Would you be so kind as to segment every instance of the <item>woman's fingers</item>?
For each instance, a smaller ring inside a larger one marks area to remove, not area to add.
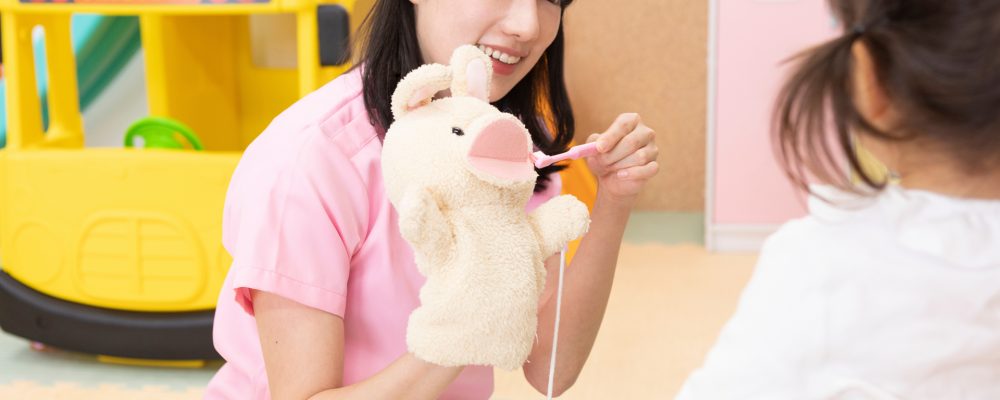
[[[627,180],[646,180],[654,176],[659,170],[658,162],[654,161],[644,165],[631,167],[619,170],[615,173],[617,178]]]

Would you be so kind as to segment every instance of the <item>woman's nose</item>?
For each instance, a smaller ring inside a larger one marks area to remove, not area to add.
[[[510,0],[506,15],[502,21],[502,28],[505,34],[516,37],[519,42],[529,42],[534,40],[538,37],[539,31],[538,0]]]

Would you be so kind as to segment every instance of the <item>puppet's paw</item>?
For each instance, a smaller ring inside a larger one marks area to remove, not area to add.
[[[404,239],[412,243],[419,241],[421,234],[426,227],[425,215],[436,205],[430,196],[426,192],[421,190],[412,192],[404,197],[401,201],[397,210],[399,217],[399,226],[400,232]]]
[[[564,226],[563,231],[565,235],[561,239],[568,242],[583,236],[589,228],[590,219],[589,215],[589,211],[586,205],[575,197],[571,195],[561,195],[549,201],[558,217],[556,220],[561,222]]]

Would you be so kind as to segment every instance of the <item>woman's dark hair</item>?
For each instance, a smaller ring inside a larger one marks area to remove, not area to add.
[[[384,132],[394,120],[391,111],[391,96],[402,77],[424,63],[417,40],[414,7],[410,1],[398,0],[377,0],[362,24],[360,51],[356,66],[362,66],[363,93],[370,120],[379,129]],[[535,66],[505,97],[494,103],[497,108],[518,117],[528,129],[535,145],[547,154],[564,152],[574,135],[575,123],[563,76],[564,58],[564,36],[561,21],[556,37]],[[542,191],[546,186],[552,175],[565,167],[553,165],[538,170],[539,176],[535,191]],[[564,10],[572,1],[563,0],[560,4]]]
[[[970,174],[981,172],[1000,161],[1000,1],[986,0],[829,0],[831,9],[844,27],[844,35],[794,56],[798,64],[780,92],[774,116],[775,145],[783,168],[794,183],[808,191],[807,175],[856,193],[869,192],[853,184],[851,174],[844,174],[844,159],[852,173],[869,189],[882,189],[886,182],[863,169],[851,133],[889,140],[917,140],[942,150]],[[854,103],[852,45],[860,39],[872,56],[875,80],[900,117],[897,125],[883,131],[864,118]],[[832,125],[834,137],[827,135]]]

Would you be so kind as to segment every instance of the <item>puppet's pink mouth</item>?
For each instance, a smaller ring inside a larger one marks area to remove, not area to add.
[[[532,179],[536,177],[530,157],[530,148],[529,138],[522,127],[512,120],[501,119],[492,122],[482,129],[470,149],[467,157],[471,166],[480,172],[485,173],[504,180],[517,181]]]

